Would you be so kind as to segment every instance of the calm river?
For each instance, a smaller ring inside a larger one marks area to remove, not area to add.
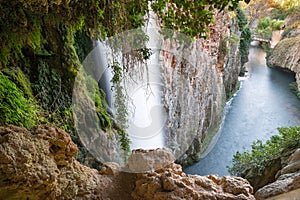
[[[231,160],[236,151],[244,152],[244,148],[249,149],[253,141],[258,139],[265,141],[273,135],[278,133],[277,127],[284,126],[300,125],[300,100],[292,92],[289,87],[290,83],[295,81],[294,74],[277,69],[270,68],[266,66],[265,53],[261,48],[251,47],[250,50],[248,67],[249,77],[241,82],[241,88],[231,102],[230,106],[227,107],[227,112],[221,134],[214,148],[203,158],[197,163],[183,170],[189,174],[209,175],[207,174],[229,175],[226,166],[231,166]]]

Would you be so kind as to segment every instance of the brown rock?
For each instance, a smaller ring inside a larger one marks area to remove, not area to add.
[[[163,148],[163,149],[159,148],[155,150],[145,150],[141,149],[133,150],[132,153],[128,159],[128,165],[129,171],[135,173],[139,173],[153,171],[163,168],[167,165],[174,162],[175,159],[173,154],[172,154],[171,150]]]
[[[162,149],[152,150],[138,150],[138,155],[144,154],[158,155],[162,157],[154,162],[146,161],[150,164],[149,172],[140,174],[124,172],[122,167],[115,163],[104,163],[101,172],[82,165],[75,160],[73,156],[77,152],[77,148],[71,140],[69,135],[60,129],[47,126],[38,126],[30,130],[13,126],[0,127],[0,195],[1,199],[70,199],[124,200],[131,199],[151,200],[180,199],[184,200],[189,199],[255,199],[251,194],[252,188],[244,179],[233,177],[204,176],[206,177],[187,175],[182,172],[181,166],[174,163],[164,166],[173,157]],[[153,167],[157,167],[157,170],[153,171]],[[161,164],[156,162],[161,161]],[[156,157],[149,157],[152,159]]]
[[[139,174],[136,182],[136,186],[132,194],[133,198],[139,200],[155,200],[172,199],[177,200],[182,199],[203,199],[207,200],[212,199],[255,199],[252,194],[253,190],[249,183],[245,180],[241,178],[237,177],[232,177],[228,176],[224,177],[213,176],[203,176],[187,175],[181,171],[179,173],[180,166],[176,164],[172,163],[163,169],[158,170],[154,173],[149,173]]]
[[[281,171],[281,174],[285,174],[294,172],[300,170],[300,149],[298,149],[289,157],[288,161],[288,165],[284,167]]]
[[[67,133],[60,129],[47,126],[38,126],[30,130],[14,126],[0,127],[0,199],[31,199],[35,200],[46,199],[95,199],[99,200],[104,199],[132,199],[130,193],[122,191],[134,186],[132,178],[125,175],[112,177],[100,175],[98,171],[82,165],[75,160],[73,156],[77,153],[77,148]],[[125,179],[127,184],[122,185],[122,179]],[[114,167],[110,167],[114,171]]]
[[[121,171],[121,166],[116,163],[112,162],[106,162],[108,163],[104,163],[100,172],[100,174],[111,175],[115,175]]]
[[[268,59],[268,63],[272,66],[289,69],[290,70],[296,73],[296,79],[298,86],[298,90],[300,90],[300,65],[299,61],[300,53],[299,49],[300,45],[300,36],[298,35],[299,36],[284,39],[279,42],[274,48],[271,55]]]

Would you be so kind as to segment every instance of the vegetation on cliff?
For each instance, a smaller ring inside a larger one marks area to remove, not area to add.
[[[267,166],[268,167],[272,160],[280,158],[284,151],[288,149],[296,149],[300,147],[300,126],[296,126],[292,127],[282,127],[278,128],[279,135],[274,135],[268,140],[264,143],[260,140],[255,141],[252,145],[252,150],[247,150],[243,153],[237,152],[234,156],[232,160],[233,164],[231,167],[228,167],[230,174],[245,177],[248,172],[251,171],[251,173],[261,175]]]
[[[241,32],[239,49],[240,53],[241,64],[243,67],[245,63],[248,62],[249,47],[251,39],[251,33],[250,29],[248,25],[248,20],[242,9],[239,6],[236,11],[237,13],[237,21],[239,28],[239,29]]]
[[[0,72],[0,126],[6,124],[12,124],[28,128],[32,126],[37,124],[36,118],[37,118],[38,107],[32,102],[32,99],[26,99],[23,92],[17,87],[15,83],[8,79],[4,74]]]

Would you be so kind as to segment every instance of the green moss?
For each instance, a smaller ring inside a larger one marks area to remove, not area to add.
[[[29,100],[25,99],[24,94],[17,86],[2,73],[0,71],[0,125],[11,124],[28,128],[32,126],[37,124],[38,115],[37,114],[38,107]]]
[[[76,52],[81,63],[82,63],[88,54],[89,53],[92,51],[93,47],[92,41],[88,34],[85,30],[81,30],[81,31],[76,32],[75,37],[75,42],[74,46],[76,50]]]
[[[18,88],[20,88],[23,92],[25,96],[25,97],[33,99],[34,97],[32,92],[30,80],[28,78],[23,72],[20,68],[14,68],[12,69],[7,68],[3,69],[2,73],[6,75],[10,80],[16,84]]]
[[[86,89],[87,95],[90,99],[91,102],[94,102],[95,107],[98,118],[98,122],[102,130],[109,132],[113,131],[112,130],[112,122],[110,117],[107,111],[108,107],[108,105],[105,99],[105,94],[98,86],[98,84],[92,77],[88,76],[86,78]]]
[[[234,95],[234,93],[235,95],[240,88],[240,81],[237,81],[235,85],[235,87],[230,93],[228,96],[227,100],[231,99]],[[243,69],[245,70],[244,67]]]

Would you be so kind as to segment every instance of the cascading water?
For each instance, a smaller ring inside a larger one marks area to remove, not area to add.
[[[131,145],[131,149],[139,149],[137,148],[149,149],[161,147],[164,147],[164,141],[163,137],[164,133],[164,129],[166,118],[162,100],[162,84],[160,75],[161,73],[160,67],[157,61],[158,57],[156,52],[151,57],[147,65],[148,68],[144,73],[141,79],[130,82],[127,86],[126,90],[129,95],[130,99],[127,108],[129,112],[129,126],[127,130],[128,133],[132,142]]]
[[[151,50],[152,54],[146,64],[142,62],[136,62],[135,57],[129,57],[137,51],[145,50],[145,46],[140,46],[140,39],[145,35],[139,30],[127,31],[103,42],[98,42],[98,46],[94,49],[83,63],[86,73],[93,76],[94,80],[99,81],[100,87],[106,92],[106,99],[113,112],[112,116],[117,120],[120,113],[124,117],[128,111],[127,119],[128,125],[127,131],[132,142],[131,149],[141,148],[146,149],[161,147],[166,147],[171,149],[177,159],[182,163],[189,159],[196,160],[200,153],[205,150],[220,124],[226,97],[224,83],[224,78],[229,76],[222,73],[226,60],[225,55],[220,57],[219,46],[221,39],[221,34],[212,35],[208,41],[200,40],[192,41],[183,34],[175,33],[171,30],[162,30],[157,28],[155,19],[151,19],[146,31],[150,39],[146,47]],[[79,76],[74,89],[75,96],[73,101],[80,109],[74,109],[77,126],[82,142],[93,155],[101,162],[113,161],[125,164],[120,161],[121,148],[118,133],[112,133],[99,130],[95,108],[89,100],[83,99],[84,95],[77,94],[84,85],[80,82],[83,77]],[[121,65],[122,80],[115,85],[110,83],[117,62]],[[224,35],[228,33],[227,29],[217,26],[212,28],[212,33],[224,31]],[[177,40],[165,39],[163,32],[174,36]],[[220,14],[216,19],[224,23],[224,14]],[[234,66],[234,75],[239,73],[238,67]],[[111,87],[118,87],[123,89],[111,91]],[[233,67],[229,66],[225,71],[229,71]],[[234,49],[233,55],[237,55]],[[235,80],[233,75],[231,80]],[[229,44],[226,48],[230,48]]]

